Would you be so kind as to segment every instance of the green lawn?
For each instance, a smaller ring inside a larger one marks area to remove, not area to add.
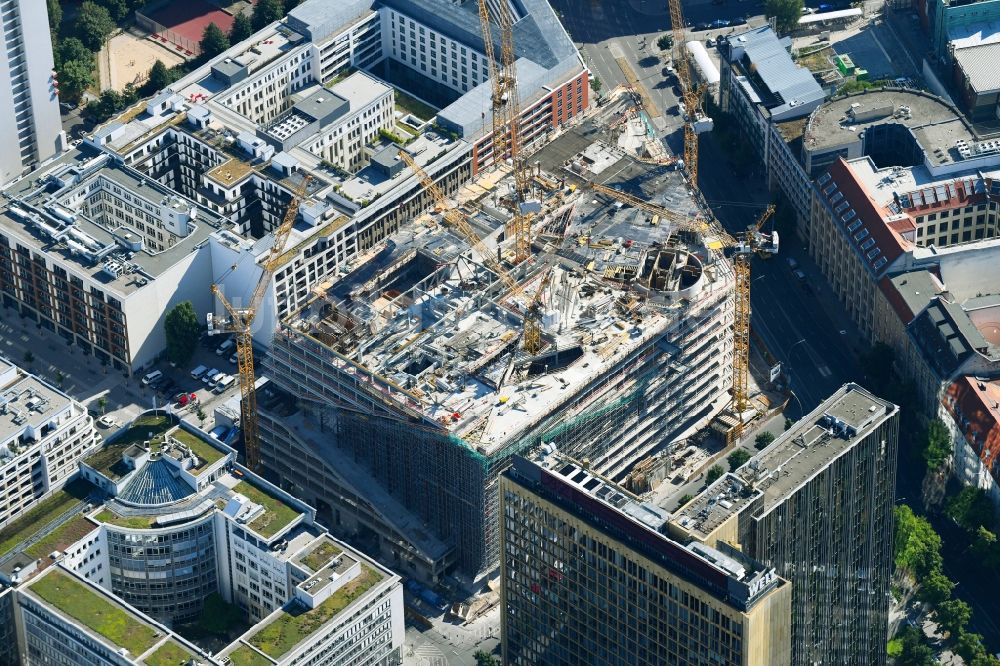
[[[234,492],[242,494],[252,501],[265,507],[265,511],[259,516],[249,523],[249,527],[265,538],[269,538],[276,534],[301,513],[281,500],[266,493],[245,481],[241,481],[233,488]]]
[[[31,557],[36,559],[44,557],[57,550],[63,550],[92,532],[97,528],[92,522],[81,516],[69,520],[38,542],[25,549],[25,553]]]
[[[0,531],[0,556],[6,555],[35,533],[63,514],[72,509],[74,505],[79,505],[93,487],[90,483],[82,479],[78,479],[66,485],[62,490],[58,491],[18,519],[8,525]]]
[[[301,558],[300,562],[315,573],[323,567],[334,557],[344,551],[328,541],[324,541],[311,552]]]
[[[423,120],[428,120],[432,118],[437,114],[437,110],[425,103],[397,89],[395,91],[395,106],[404,112],[409,113]]]
[[[272,662],[246,646],[241,646],[228,655],[233,666],[271,666]]]
[[[125,648],[135,655],[143,653],[156,643],[156,631],[151,627],[137,620],[120,607],[113,604],[84,585],[58,570],[51,570],[49,574],[30,585],[31,591],[54,607],[107,639],[117,646]]]
[[[125,471],[120,464],[123,451],[131,445],[144,443],[147,439],[151,440],[151,450],[158,450],[161,443],[163,434],[174,425],[174,421],[171,417],[164,415],[154,415],[138,417],[130,427],[111,444],[107,444],[84,461],[96,470],[113,478],[119,478],[124,475]]]
[[[106,509],[95,516],[96,520],[121,527],[137,529],[148,529],[153,527],[154,517],[146,516],[120,516],[111,511]]]
[[[362,564],[362,572],[357,578],[345,585],[314,609],[292,613],[285,612],[248,639],[249,643],[269,656],[278,659],[293,649],[296,645],[319,629],[372,587],[382,580],[382,574]]]
[[[223,458],[225,454],[200,438],[193,434],[185,430],[180,428],[170,433],[170,435],[191,449],[200,459],[200,464],[191,470],[197,472],[204,468],[209,466]]]
[[[179,666],[188,664],[194,656],[193,654],[174,641],[167,641],[149,656],[142,661],[148,666]]]

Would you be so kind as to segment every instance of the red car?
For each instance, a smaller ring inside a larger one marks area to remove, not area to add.
[[[193,404],[197,403],[198,399],[197,394],[193,393],[181,393],[176,396],[176,400],[179,406],[183,407],[189,404]]]

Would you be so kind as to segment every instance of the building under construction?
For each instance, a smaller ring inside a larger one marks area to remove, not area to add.
[[[267,364],[272,380],[291,396],[278,407],[261,411],[262,461],[286,489],[315,504],[332,531],[367,545],[403,573],[436,583],[452,569],[472,577],[493,569],[498,561],[498,478],[514,454],[548,442],[610,477],[621,477],[636,462],[665,447],[691,428],[703,426],[728,403],[731,378],[733,272],[714,240],[671,228],[670,224],[540,172],[534,177],[542,210],[533,223],[533,257],[515,266],[505,264],[509,279],[500,279],[497,260],[510,259],[509,243],[500,242],[509,214],[503,207],[505,182],[462,207],[482,242],[477,253],[466,238],[431,215],[421,218],[318,290],[315,298],[280,326]],[[679,174],[659,168],[657,201],[691,216],[698,213]],[[534,318],[541,327],[541,348],[531,353],[525,349],[525,318]]]

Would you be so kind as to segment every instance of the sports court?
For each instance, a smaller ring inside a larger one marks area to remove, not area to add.
[[[129,82],[138,87],[147,79],[149,71],[158,59],[169,68],[184,62],[184,57],[178,53],[172,45],[165,45],[125,32],[111,38],[106,46],[107,52],[107,67],[102,67],[102,89],[109,87],[119,92],[123,91]],[[106,81],[104,75],[109,77]]]
[[[184,0],[165,3],[146,12],[136,12],[137,23],[151,33],[151,39],[172,47],[184,56],[197,55],[200,50],[199,44],[205,29],[209,24],[214,23],[227,35],[234,21],[234,16],[205,0]]]

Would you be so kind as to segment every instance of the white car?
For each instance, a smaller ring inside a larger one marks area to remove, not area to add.
[[[116,428],[118,424],[116,420],[113,416],[107,415],[103,415],[97,421],[99,426],[103,428],[110,429]]]

